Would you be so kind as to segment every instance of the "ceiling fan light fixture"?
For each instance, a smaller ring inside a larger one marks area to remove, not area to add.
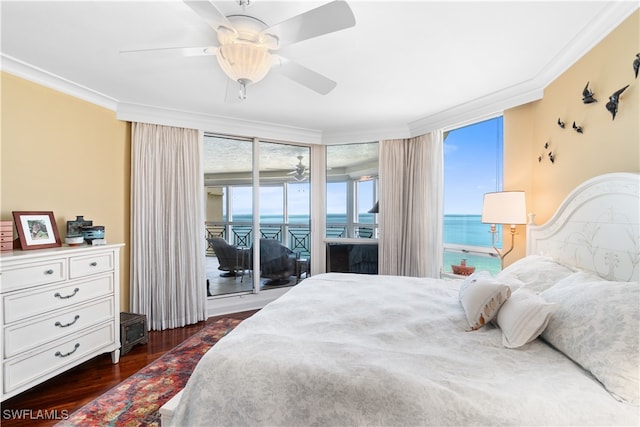
[[[271,55],[266,47],[252,43],[244,42],[235,42],[237,43],[226,44],[219,47],[218,55],[216,55],[219,65],[227,76],[231,79],[244,85],[257,83],[264,78],[271,68]]]

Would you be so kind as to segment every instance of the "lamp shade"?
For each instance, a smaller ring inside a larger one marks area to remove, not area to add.
[[[367,212],[369,213],[379,213],[379,201],[377,201],[373,207]]]
[[[525,193],[522,191],[508,191],[504,192],[496,192],[484,194],[481,223],[500,224],[526,224],[526,212]]]
[[[253,43],[243,42],[234,42],[236,43],[225,44],[220,47],[216,56],[220,66],[228,77],[235,81],[245,84],[255,83],[263,79],[271,68],[271,56],[267,47]]]

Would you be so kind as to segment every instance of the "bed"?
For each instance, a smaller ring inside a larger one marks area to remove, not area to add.
[[[235,328],[202,358],[184,390],[162,408],[163,424],[188,425],[350,426],[355,425],[404,426],[417,425],[639,425],[638,345],[639,305],[639,175],[620,173],[600,176],[585,182],[570,194],[547,224],[527,228],[527,255],[495,276],[479,271],[465,279],[453,280],[329,273],[308,278]]]

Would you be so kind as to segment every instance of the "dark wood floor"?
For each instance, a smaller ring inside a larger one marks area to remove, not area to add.
[[[33,419],[12,419],[11,414],[17,411],[31,410],[32,418],[39,416],[44,419],[44,413],[49,414],[69,415],[84,405],[107,391],[161,356],[220,317],[229,317],[244,319],[256,312],[250,311],[211,318],[196,324],[170,330],[149,332],[147,344],[137,345],[128,353],[121,357],[119,364],[112,364],[110,353],[101,355],[80,365],[2,403],[0,424],[4,427],[17,426],[52,426],[60,420]]]

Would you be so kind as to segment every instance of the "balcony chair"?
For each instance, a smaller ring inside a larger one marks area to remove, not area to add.
[[[243,274],[245,270],[251,269],[249,251],[229,244],[227,241],[222,238],[217,237],[207,239],[210,245],[213,249],[218,259],[219,264],[218,269],[225,272],[219,275],[222,277],[233,277],[239,274]]]
[[[260,239],[260,276],[271,279],[263,285],[272,286],[284,285],[290,282],[290,277],[296,275],[296,262],[297,256],[294,252],[277,240],[273,239]],[[248,256],[253,259],[252,253]]]

